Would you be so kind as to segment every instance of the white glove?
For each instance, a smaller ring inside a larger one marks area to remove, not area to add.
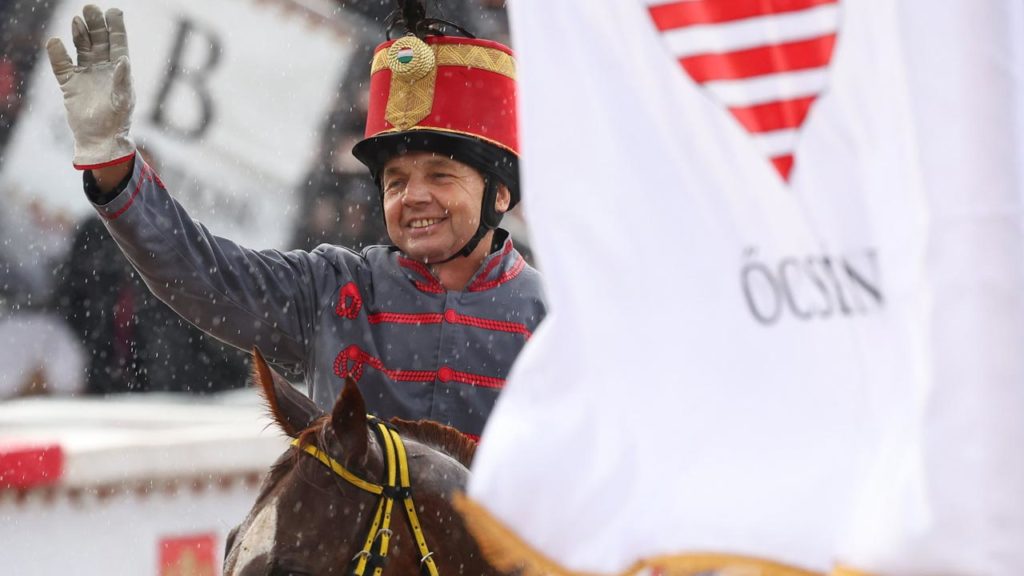
[[[105,15],[96,5],[86,5],[83,11],[84,19],[77,16],[72,21],[72,34],[78,57],[78,66],[74,65],[60,39],[50,38],[46,45],[53,71],[63,93],[68,123],[73,133],[75,142],[74,167],[81,170],[105,167],[130,160],[137,149],[129,133],[134,100],[126,35],[122,11],[110,8]]]

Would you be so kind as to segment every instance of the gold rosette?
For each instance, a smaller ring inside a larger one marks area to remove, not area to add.
[[[389,123],[401,130],[411,128],[428,116],[432,108],[436,82],[437,64],[434,52],[431,47],[415,36],[409,35],[395,41],[387,50],[384,63],[392,72],[392,77],[385,118]]]

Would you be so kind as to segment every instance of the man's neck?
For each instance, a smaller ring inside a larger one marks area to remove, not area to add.
[[[429,266],[434,275],[447,290],[456,291],[462,291],[473,277],[492,250],[492,243],[495,231],[491,230],[480,241],[472,253],[465,257],[457,257],[447,262]]]

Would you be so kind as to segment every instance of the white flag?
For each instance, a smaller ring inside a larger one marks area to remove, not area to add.
[[[1010,574],[1024,566],[1024,452],[1024,353],[1024,254],[1021,231],[1020,115],[1024,94],[1016,78],[1024,68],[1022,9],[1010,1],[967,5],[865,0],[518,1],[510,6],[520,68],[525,205],[537,256],[546,277],[551,314],[525,350],[488,424],[475,464],[469,495],[541,554],[573,569],[612,573],[649,558],[648,567],[696,574],[756,558],[821,573],[840,565],[880,573]]]

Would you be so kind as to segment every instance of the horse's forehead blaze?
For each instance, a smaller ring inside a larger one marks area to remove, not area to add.
[[[278,520],[278,509],[279,499],[275,497],[263,507],[247,526],[244,533],[239,535],[236,545],[237,553],[234,573],[242,573],[248,564],[258,559],[264,559],[269,556],[274,547]]]

